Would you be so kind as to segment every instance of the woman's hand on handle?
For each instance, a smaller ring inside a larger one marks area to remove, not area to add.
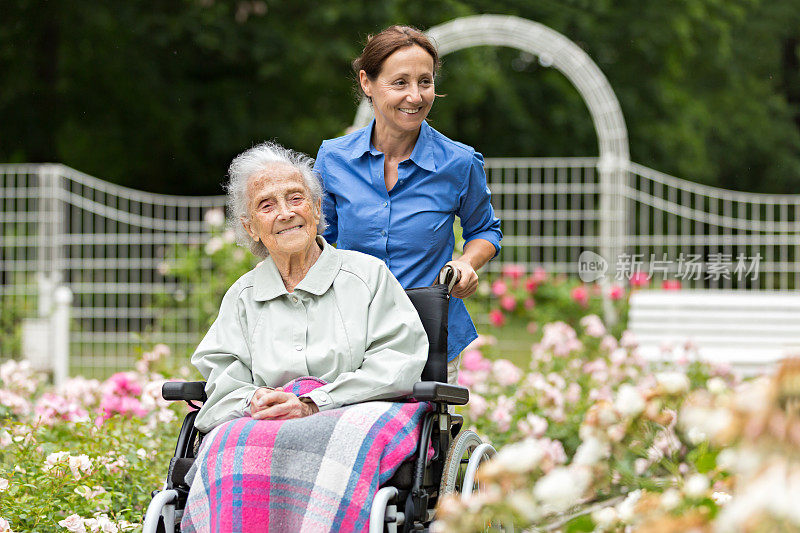
[[[289,392],[285,392],[280,388],[273,389],[264,387],[258,389],[251,399],[251,418],[259,420],[263,419],[284,420],[309,416],[319,411],[315,404],[303,402],[294,394]]]
[[[496,249],[492,243],[484,239],[477,238],[467,243],[464,249],[464,253],[459,259],[448,262],[447,264],[458,270],[461,276],[459,281],[452,290],[451,295],[458,298],[465,298],[470,296],[476,292],[478,285],[478,276],[476,271],[482,267],[494,256]]]
[[[459,280],[451,291],[451,296],[459,298],[467,298],[476,292],[478,285],[478,277],[472,265],[462,260],[452,260],[446,264],[459,272]]]

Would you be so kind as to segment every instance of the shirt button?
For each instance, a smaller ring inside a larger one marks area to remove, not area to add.
[[[295,348],[296,351],[302,351],[303,347],[300,345],[296,345]]]
[[[383,205],[383,207],[387,207],[388,206],[388,202],[384,202]]]
[[[380,232],[382,236],[385,236],[386,235],[386,231],[385,230],[381,230],[381,232]]]

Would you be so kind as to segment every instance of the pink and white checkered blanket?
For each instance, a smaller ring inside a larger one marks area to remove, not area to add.
[[[240,532],[273,531],[280,532],[365,531],[368,527],[371,502],[380,485],[388,481],[401,463],[412,456],[417,448],[422,417],[432,407],[426,403],[369,402],[321,412],[304,418],[284,421],[254,420],[248,417],[221,424],[207,435],[196,460],[197,472],[193,481],[181,525],[182,532]],[[286,386],[299,396],[325,383],[317,378],[300,378]]]

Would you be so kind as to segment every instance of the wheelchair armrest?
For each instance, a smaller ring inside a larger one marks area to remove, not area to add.
[[[469,400],[469,390],[465,387],[440,382],[428,381],[423,381],[415,384],[413,389],[412,398],[418,401],[426,401],[439,402],[456,405],[465,405]]]
[[[205,391],[206,382],[202,381],[194,382],[171,382],[167,381],[162,386],[162,396],[165,400],[172,401],[181,401],[179,400],[189,401],[193,400],[200,401],[206,401],[207,397]]]

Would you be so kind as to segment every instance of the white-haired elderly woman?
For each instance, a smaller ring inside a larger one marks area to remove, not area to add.
[[[204,433],[227,421],[242,417],[264,420],[284,420],[309,416],[314,413],[351,404],[408,395],[418,380],[427,359],[428,341],[419,318],[405,292],[382,261],[358,252],[337,250],[317,235],[326,227],[321,208],[322,187],[312,168],[313,159],[273,143],[262,144],[243,152],[231,163],[227,188],[230,220],[240,243],[265,260],[234,283],[224,296],[218,316],[191,359],[206,380],[207,399],[194,423]],[[327,384],[300,396],[281,389],[281,385],[305,375],[323,379]]]

